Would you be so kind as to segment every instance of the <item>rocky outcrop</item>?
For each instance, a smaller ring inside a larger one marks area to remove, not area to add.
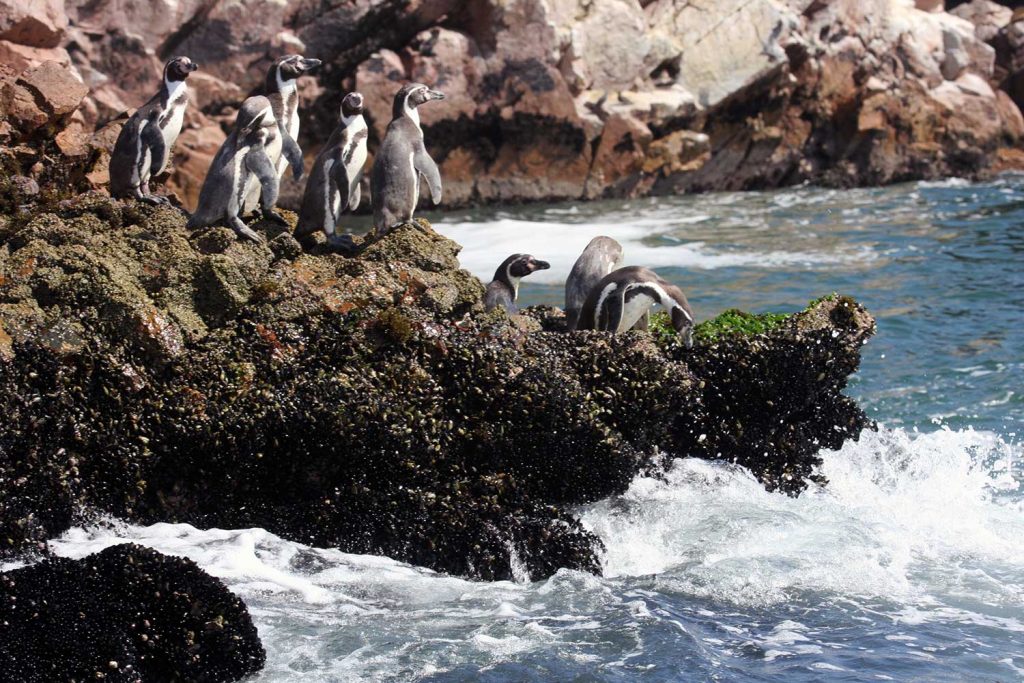
[[[145,101],[157,89],[162,59],[186,52],[203,67],[189,82],[195,92],[169,184],[188,208],[194,205],[211,156],[241,99],[260,86],[273,56],[294,50],[325,60],[325,67],[299,84],[305,121],[301,140],[311,160],[334,126],[343,91],[358,87],[367,97],[373,151],[390,117],[390,99],[401,83],[415,79],[435,84],[450,97],[423,110],[426,138],[446,180],[445,204],[622,196],[702,190],[761,188],[808,181],[838,185],[883,183],[915,178],[984,173],[1002,147],[1014,146],[1024,132],[1016,76],[1016,33],[1003,8],[987,0],[975,0],[946,13],[941,2],[901,0],[648,0],[526,0],[418,1],[370,0],[322,5],[296,0],[168,0],[157,5],[139,0],[76,0],[63,5],[44,2],[27,14],[18,3],[0,6],[0,53],[11,54],[11,78],[47,59],[65,65],[91,89],[78,114],[87,133]],[[282,189],[282,202],[293,207],[302,188],[288,179]],[[102,157],[90,175],[96,185],[104,181]],[[1017,103],[999,93],[1003,85]]]
[[[205,573],[188,559],[166,556],[138,545],[118,545],[79,560],[52,558],[39,563],[0,574],[0,678],[6,681],[34,682],[99,680],[128,682],[170,680],[218,682],[238,680],[261,669],[266,656],[245,605],[218,580]]]
[[[814,475],[821,447],[836,448],[869,424],[861,410],[841,393],[875,324],[858,304],[840,296],[818,301],[798,315],[755,318],[732,312],[700,327],[694,350],[676,345],[674,334],[565,332],[561,312],[539,308],[520,318],[481,311],[482,283],[458,267],[458,246],[422,223],[406,225],[353,256],[305,254],[279,226],[255,224],[269,238],[266,244],[239,243],[226,227],[189,234],[178,211],[87,196],[34,209],[0,227],[0,442],[0,541],[7,550],[25,550],[67,527],[83,507],[141,522],[176,521],[232,528],[258,526],[305,543],[390,556],[439,570],[487,579],[511,577],[515,565],[540,579],[563,567],[600,571],[600,542],[577,522],[572,507],[622,492],[640,471],[656,471],[660,457],[717,457],[744,464],[770,488],[797,494]]]

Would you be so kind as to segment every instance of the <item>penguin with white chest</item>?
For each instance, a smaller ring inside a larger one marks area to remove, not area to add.
[[[653,270],[639,266],[631,266],[618,269],[603,277],[588,295],[580,313],[577,329],[609,331],[616,333],[628,331],[647,314],[652,306],[661,305],[669,312],[672,326],[688,348],[692,347],[694,319],[693,313],[682,290],[659,277]]]
[[[297,78],[321,65],[321,60],[305,58],[301,55],[288,55],[277,59],[268,70],[265,82],[266,96],[271,103],[274,116],[278,124],[279,134],[275,140],[269,142],[266,152],[274,164],[279,181],[283,178],[286,166],[291,165],[296,180],[301,179],[303,172],[302,152],[297,142],[300,128],[300,119],[298,113],[299,100],[297,86]],[[248,187],[244,211],[252,211],[259,204],[259,183],[253,181]]]
[[[581,310],[589,293],[603,278],[621,265],[623,258],[622,246],[615,240],[606,236],[599,236],[592,239],[574,264],[565,285],[565,306],[567,329],[571,331],[576,329]]]
[[[111,195],[116,198],[128,199],[133,198],[153,204],[166,204],[168,199],[150,193],[149,185],[151,178],[163,172],[170,162],[174,145],[180,133],[189,99],[186,78],[199,67],[186,56],[171,58],[165,65],[160,90],[131,116],[122,128],[116,141],[111,157],[109,169]]]
[[[513,314],[519,313],[516,303],[520,280],[538,270],[544,270],[550,268],[550,263],[536,259],[528,254],[512,254],[497,269],[492,280],[485,289],[484,302],[485,310],[489,311],[499,306],[504,307],[508,313]]]
[[[426,151],[417,107],[429,101],[445,99],[442,93],[417,82],[400,88],[393,101],[393,116],[374,160],[371,175],[371,192],[375,234],[381,237],[398,225],[411,220],[419,198],[419,180],[421,175],[426,180],[433,203],[438,204],[442,197],[441,177],[436,164]]]
[[[348,93],[342,102],[340,122],[314,163],[308,179],[294,235],[308,248],[308,237],[320,229],[327,235],[328,245],[337,250],[350,251],[354,245],[350,236],[337,234],[337,225],[343,211],[357,209],[361,199],[360,182],[367,157],[367,125],[363,116],[363,97],[359,92]]]
[[[255,96],[245,100],[240,109],[232,132],[222,145],[212,163],[201,190],[198,208],[188,222],[188,227],[193,229],[224,222],[240,236],[258,242],[264,241],[263,237],[245,225],[241,220],[247,188],[252,182],[257,185],[261,193],[262,216],[284,225],[288,224],[274,209],[278,192],[279,182],[275,167],[267,151],[279,134],[278,124],[270,102],[265,96]]]

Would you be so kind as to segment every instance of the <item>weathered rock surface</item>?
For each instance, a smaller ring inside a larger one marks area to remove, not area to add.
[[[914,178],[982,174],[1024,135],[1017,27],[1005,8],[987,0],[974,0],[946,13],[938,0],[643,0],[482,0],[358,1],[321,4],[300,0],[161,1],[115,0],[33,1],[32,10],[0,2],[0,82],[48,60],[63,65],[91,89],[80,109],[79,151],[88,148],[90,133],[144,102],[158,87],[162,59],[187,52],[203,69],[191,81],[193,101],[169,184],[187,207],[194,206],[211,152],[244,96],[260,88],[270,60],[281,52],[303,52],[326,61],[321,71],[299,83],[305,121],[301,140],[311,160],[335,124],[343,91],[357,87],[367,95],[372,153],[390,117],[390,96],[406,80],[426,80],[450,96],[423,109],[426,139],[445,176],[445,204],[637,195],[723,189],[754,189],[808,181],[837,185],[884,183]],[[104,181],[104,160],[100,151],[84,160],[91,183]],[[294,207],[302,187],[287,180],[282,187],[282,204]],[[15,170],[25,176],[39,159],[28,159]]]
[[[265,653],[245,605],[217,579],[209,576],[188,559],[167,556],[140,546],[124,543],[79,560],[56,558],[0,574],[0,679],[25,683],[79,680],[95,680],[131,682],[172,680],[216,682],[238,680],[263,668]]]
[[[600,542],[577,522],[571,507],[621,492],[639,472],[656,467],[655,456],[724,458],[746,465],[770,488],[797,493],[813,475],[819,450],[856,437],[868,423],[860,409],[841,392],[875,323],[853,300],[832,297],[747,336],[720,321],[703,326],[692,351],[661,335],[560,332],[561,313],[541,308],[518,320],[479,310],[483,286],[457,263],[458,246],[423,223],[406,225],[352,257],[305,254],[282,228],[256,224],[271,240],[265,245],[238,242],[226,227],[189,234],[179,212],[90,196],[34,209],[0,226],[0,439],[0,541],[9,552],[27,549],[69,526],[83,505],[139,522],[176,521],[223,527],[259,526],[304,543],[386,555],[453,573],[489,579],[510,577],[516,555],[535,579],[565,567],[600,571]]]

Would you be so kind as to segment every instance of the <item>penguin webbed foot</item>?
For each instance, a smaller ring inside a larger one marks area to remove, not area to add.
[[[247,226],[237,217],[230,221],[230,226],[240,238],[247,239],[257,243],[263,243],[266,241],[264,237]]]
[[[332,234],[327,236],[327,247],[333,252],[344,254],[353,254],[357,251],[357,247],[351,235],[342,235]]]
[[[285,227],[290,227],[290,226],[287,220],[273,209],[262,209],[260,213],[261,218]]]

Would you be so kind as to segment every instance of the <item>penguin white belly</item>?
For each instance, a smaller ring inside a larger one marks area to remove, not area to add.
[[[156,169],[156,174],[163,172],[167,167],[173,157],[173,148],[180,133],[182,128],[186,107],[186,103],[180,103],[173,106],[167,116],[161,131],[165,146],[165,153],[163,158]]]
[[[288,101],[293,98],[285,96],[284,128],[293,140],[297,141],[300,128],[300,121],[297,110],[297,97],[295,98],[295,107],[288,107]],[[287,168],[288,162],[279,149],[277,156],[270,157],[276,164],[279,180],[283,178]]]
[[[630,330],[650,309],[657,302],[650,297],[644,294],[640,294],[635,296],[624,304],[621,318],[618,326],[616,332],[620,333]]]
[[[249,212],[255,210],[259,205],[261,190],[259,179],[253,174],[249,174],[249,178],[246,187],[245,200],[243,208],[244,212]],[[280,136],[276,135],[267,142],[264,149],[269,159],[273,160],[280,157],[283,145]]]
[[[331,170],[336,162],[332,158],[324,162],[323,173],[324,221],[323,229],[329,235],[334,233],[335,228],[340,206],[340,193],[336,192],[331,179]]]
[[[411,220],[419,200],[420,192],[419,184],[420,178],[415,166],[415,153],[410,153],[409,161],[411,174],[411,197],[408,206],[408,215],[404,217],[404,220]]]
[[[241,147],[235,154],[232,160],[233,166],[233,185],[232,190],[227,202],[227,207],[226,211],[228,215],[235,216],[241,215],[240,206],[240,201],[244,195],[238,190],[238,184],[242,182],[244,177],[248,176],[247,181],[251,182],[253,178],[252,174],[247,173],[243,166],[244,158],[250,147]],[[245,188],[248,189],[248,183]]]

